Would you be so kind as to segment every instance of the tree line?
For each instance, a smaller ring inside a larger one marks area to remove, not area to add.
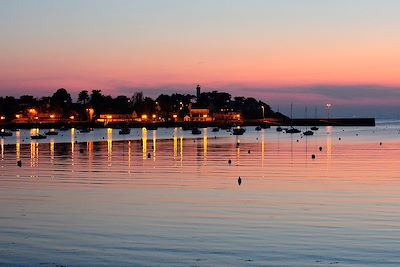
[[[19,98],[11,97],[13,96],[0,97],[0,114],[10,120],[14,118],[15,114],[20,113],[29,108],[34,108],[43,113],[56,113],[66,118],[72,115],[85,119],[87,108],[93,108],[96,114],[108,113],[117,114],[130,114],[135,112],[139,115],[144,114],[157,114],[162,117],[169,118],[172,114],[176,114],[181,118],[189,114],[190,107],[195,108],[208,108],[211,113],[220,112],[240,112],[245,119],[258,119],[264,117],[280,117],[284,115],[274,112],[268,104],[251,97],[232,97],[230,93],[214,91],[201,93],[199,97],[189,94],[174,93],[170,95],[164,94],[159,95],[156,99],[144,96],[142,92],[136,92],[130,97],[122,95],[115,97],[108,95],[104,95],[101,90],[83,90],[78,93],[76,102],[73,101],[70,93],[65,88],[60,88],[53,93],[52,96],[37,98],[30,95],[24,95]]]

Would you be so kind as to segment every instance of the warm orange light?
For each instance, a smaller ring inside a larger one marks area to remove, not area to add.
[[[236,117],[239,118],[240,118],[240,114],[237,114]]]
[[[36,113],[36,110],[33,108],[32,108],[28,110],[30,113]]]
[[[74,120],[76,118],[73,116],[68,117],[72,120]]]
[[[21,115],[17,114],[15,116],[17,119],[21,117]]]
[[[147,115],[145,114],[140,117],[144,120],[148,119],[147,118]]]
[[[37,116],[35,116],[34,119],[38,120],[40,118]]]
[[[55,117],[54,113],[53,115],[52,113],[50,116],[51,119],[54,119]]]
[[[5,120],[5,116],[1,116],[0,118],[1,120]]]
[[[156,114],[153,114],[152,117],[154,120],[156,118]]]
[[[203,117],[206,118],[209,116],[206,114],[204,114]]]
[[[173,118],[177,118],[178,117],[175,113],[173,116]]]
[[[108,119],[112,119],[112,115],[107,115],[106,118]]]

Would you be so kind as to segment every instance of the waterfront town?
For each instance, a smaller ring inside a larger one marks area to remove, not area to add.
[[[260,120],[267,118],[287,118],[283,114],[272,111],[268,104],[254,98],[238,97],[233,97],[228,93],[215,91],[209,92],[202,92],[199,84],[195,90],[195,95],[175,93],[171,95],[161,94],[155,99],[144,96],[142,92],[135,92],[132,97],[122,96],[114,97],[102,94],[101,90],[92,90],[91,92],[84,90],[79,93],[75,102],[69,92],[63,88],[56,90],[53,96],[38,98],[28,95],[24,95],[18,98],[10,96],[0,97],[0,125],[28,126],[46,124],[68,124],[72,125],[88,123],[97,127],[113,125],[159,123],[160,124],[176,123],[183,124],[199,123],[210,124],[242,124],[247,121]]]

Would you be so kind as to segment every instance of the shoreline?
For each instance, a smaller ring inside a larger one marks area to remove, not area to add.
[[[307,119],[302,118],[288,119],[266,118],[267,119],[239,121],[223,121],[201,122],[134,122],[112,123],[105,124],[101,123],[89,123],[85,121],[79,122],[64,121],[40,123],[16,123],[12,122],[4,123],[0,123],[0,128],[9,129],[17,128],[18,129],[45,128],[43,129],[52,128],[57,128],[64,126],[78,128],[88,127],[97,128],[110,128],[119,127],[123,125],[132,128],[140,128],[144,127],[153,128],[163,127],[167,128],[174,127],[178,127],[191,128],[196,127],[200,128],[205,127],[217,127],[240,126],[255,126],[259,125],[278,126],[363,126],[367,127],[375,126],[375,118],[329,118]]]

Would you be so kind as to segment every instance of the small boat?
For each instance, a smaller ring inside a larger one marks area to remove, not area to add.
[[[88,133],[92,131],[94,129],[90,128],[83,128],[79,130],[81,134],[82,133]]]
[[[50,137],[50,135],[55,136],[53,135],[58,135],[58,132],[53,130],[51,130],[47,132],[46,131],[45,135],[49,135]]]
[[[193,128],[192,131],[193,136],[194,135],[198,135],[202,133],[201,130],[200,130],[197,128]]]
[[[282,127],[278,126],[276,129],[277,132],[282,132],[283,131]]]
[[[126,127],[124,128],[123,128],[119,131],[119,135],[126,135],[130,134],[131,131],[130,128]]]
[[[6,131],[1,131],[0,133],[0,137],[12,136],[13,135],[12,132]]]
[[[310,128],[312,131],[317,131],[319,128],[315,126],[314,126]]]
[[[298,129],[292,127],[292,128],[286,130],[286,133],[291,133],[289,134],[298,133],[302,132]]]
[[[219,132],[219,128],[218,127],[214,127],[212,130],[212,132]]]
[[[308,130],[304,132],[303,133],[304,136],[309,136],[314,135],[314,132],[310,130]]]
[[[41,139],[45,139],[48,137],[46,135],[38,134],[37,135],[33,135],[32,134],[31,139],[36,139],[34,140]]]
[[[235,135],[243,135],[245,133],[246,129],[240,127],[236,127],[235,129],[234,127],[232,134]]]
[[[262,129],[262,127],[260,126],[258,126],[256,127],[255,128],[256,131],[261,131]]]
[[[265,123],[263,124],[262,124],[259,126],[263,129],[268,129],[272,127],[268,124],[266,123]]]

